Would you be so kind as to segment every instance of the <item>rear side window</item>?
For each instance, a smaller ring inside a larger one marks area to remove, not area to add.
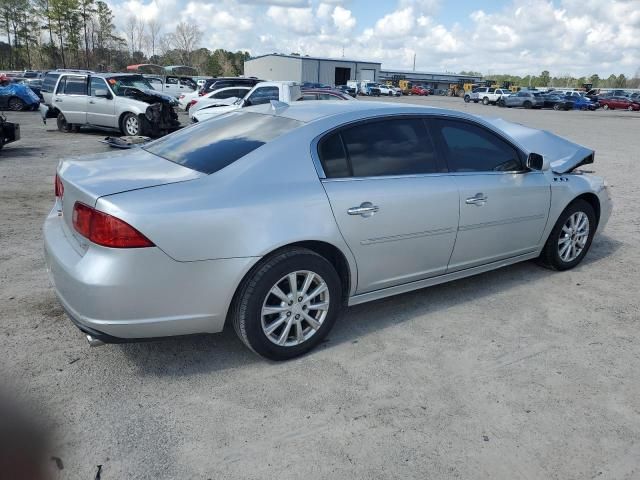
[[[210,174],[220,170],[272,140],[302,125],[301,122],[283,117],[244,112],[235,112],[230,114],[215,118],[178,131],[153,142],[144,148],[149,152],[173,162],[203,173]]]
[[[368,177],[402,175],[435,173],[439,171],[436,152],[422,119],[414,118],[398,118],[365,123],[346,128],[333,135],[336,139],[329,137],[320,143],[318,153],[327,178],[345,177],[349,174],[356,177]]]
[[[41,91],[44,92],[49,93],[53,92],[53,90],[55,86],[57,80],[60,75],[60,73],[47,73],[43,81]]]
[[[69,76],[64,76],[61,80],[58,86],[56,93],[63,93],[69,95],[87,95],[87,77]]]
[[[451,120],[433,120],[432,123],[442,139],[447,157],[450,172],[479,172],[502,171],[522,171],[522,164],[517,150],[499,137],[483,128],[470,123]]]

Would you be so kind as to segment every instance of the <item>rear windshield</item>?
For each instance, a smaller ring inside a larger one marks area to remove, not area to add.
[[[181,165],[203,173],[210,174],[222,169],[268,142],[302,125],[299,121],[281,117],[245,112],[235,112],[194,125],[178,131],[153,142],[144,148],[149,152]]]

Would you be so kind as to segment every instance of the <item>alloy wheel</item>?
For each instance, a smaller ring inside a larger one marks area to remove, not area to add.
[[[573,261],[581,254],[585,247],[589,236],[590,228],[588,216],[583,211],[579,211],[572,214],[563,225],[558,242],[558,255],[562,261],[568,263]]]
[[[130,116],[126,119],[125,124],[125,130],[128,135],[138,135],[139,129],[139,119],[134,116]]]
[[[319,330],[326,318],[330,307],[330,301],[329,288],[321,276],[314,272],[305,270],[290,273],[279,280],[268,292],[262,306],[261,315],[261,324],[264,335],[273,343],[279,346],[289,347],[299,345],[310,339]]]

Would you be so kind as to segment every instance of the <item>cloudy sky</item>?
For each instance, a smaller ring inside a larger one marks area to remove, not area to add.
[[[640,0],[492,0],[488,2],[473,0],[143,0],[108,0],[116,16],[116,24],[123,29],[128,17],[132,15],[147,19],[156,18],[163,23],[165,34],[180,21],[197,23],[203,31],[202,45],[211,49],[247,50],[253,55],[296,52],[316,56],[343,57],[381,61],[384,68],[411,69],[415,52],[417,70],[458,72],[462,70],[480,71],[485,74],[511,73],[516,74],[537,74],[546,68],[554,75],[570,74],[580,76],[596,73],[603,77],[613,73],[631,76],[640,70]]]

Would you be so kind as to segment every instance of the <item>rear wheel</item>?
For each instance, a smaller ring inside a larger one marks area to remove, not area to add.
[[[484,105],[488,105],[489,103],[489,101],[488,97],[484,97],[482,101],[483,106]]]
[[[238,291],[231,314],[234,327],[240,339],[251,349],[260,355],[273,360],[285,360],[304,354],[319,344],[330,330],[335,322],[341,305],[341,284],[340,279],[333,266],[323,257],[312,251],[302,248],[291,248],[278,253],[257,267],[243,283]]]
[[[596,229],[596,216],[593,207],[586,200],[578,199],[569,205],[560,216],[551,232],[538,261],[545,267],[561,271],[571,269],[580,263],[589,249]]]
[[[469,95],[465,95],[464,97],[464,101],[465,103],[469,103],[470,101],[470,97]]]
[[[628,106],[627,110],[629,111],[633,111],[633,106],[629,105],[631,106]]]
[[[25,102],[21,99],[17,97],[11,97],[8,102],[8,108],[13,111],[22,111],[25,106]]]
[[[532,103],[529,101],[525,101],[523,105],[524,108],[527,109],[531,109],[532,107]]]
[[[560,109],[560,105],[556,103],[556,104],[553,105],[553,110],[559,111]]]
[[[608,110],[610,108],[609,105],[605,104],[602,108],[604,109],[602,110]]]
[[[66,119],[62,113],[59,113],[57,117],[57,127],[60,132],[62,132],[67,133],[71,131],[71,124],[67,123]]]

